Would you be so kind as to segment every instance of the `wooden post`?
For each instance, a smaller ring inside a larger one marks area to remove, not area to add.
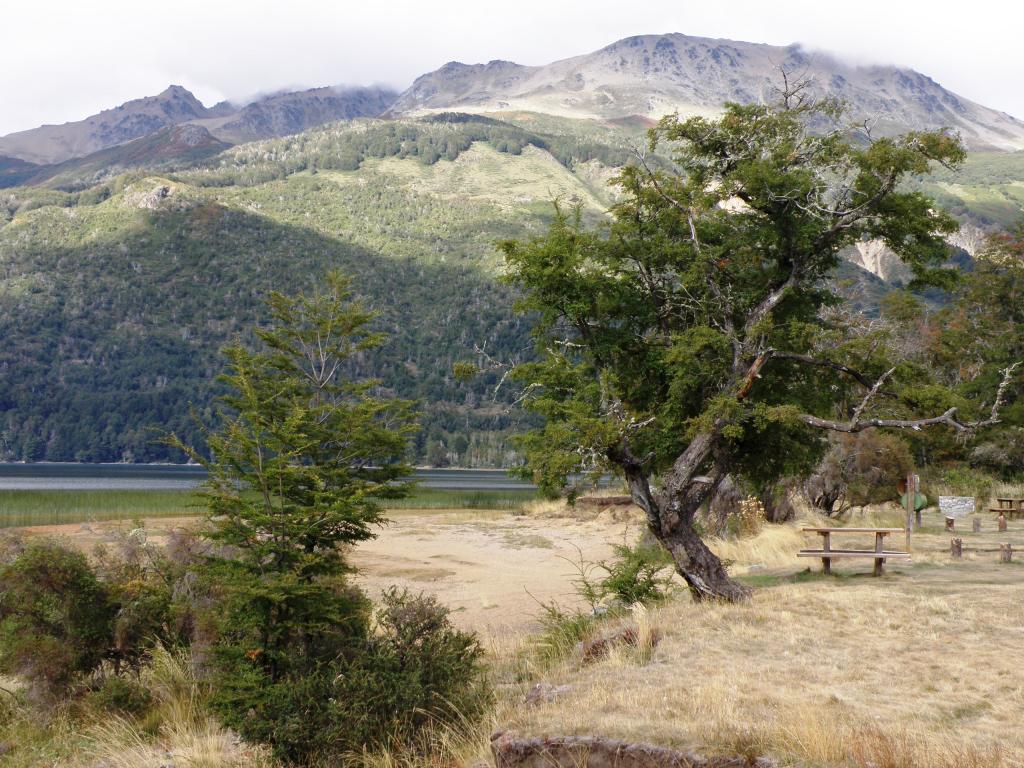
[[[874,566],[873,575],[877,577],[882,575],[884,568],[884,558],[876,557],[874,560]],[[883,551],[884,534],[876,531],[875,540],[875,552],[879,554]]]
[[[972,532],[977,533],[981,532],[981,518],[974,518],[972,521]]]
[[[1005,515],[1001,512],[997,519],[999,532],[1007,532],[1007,523]]]
[[[951,532],[955,531],[955,518],[949,517],[945,517],[945,529],[947,532]]]
[[[922,511],[917,506],[917,502],[916,497],[920,490],[920,477],[913,473],[913,505],[915,517],[915,530],[920,530],[922,526]]]
[[[1000,543],[1000,548],[999,552],[1000,556],[1000,562],[1004,563],[1008,563],[1012,562],[1012,545],[1009,543]]]
[[[830,539],[830,532],[825,531],[820,533],[823,537],[823,551],[827,552],[831,552]],[[831,574],[831,557],[822,557],[823,573],[827,575]]]
[[[962,538],[951,538],[951,554],[952,558],[957,559],[962,559]]]
[[[914,483],[914,476],[912,472],[907,475],[906,488],[906,548],[909,553],[911,550],[912,538],[913,514],[915,498]]]

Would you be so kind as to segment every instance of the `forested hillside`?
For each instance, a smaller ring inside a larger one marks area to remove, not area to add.
[[[385,387],[422,401],[425,425],[416,443],[417,460],[498,466],[511,460],[506,438],[517,417],[508,413],[509,391],[492,394],[500,371],[467,385],[451,377],[452,363],[472,356],[476,345],[502,361],[518,361],[529,347],[527,325],[513,314],[511,291],[499,282],[496,241],[540,228],[550,215],[552,198],[580,203],[590,216],[599,216],[608,203],[608,163],[621,162],[625,150],[576,138],[541,136],[498,121],[442,117],[420,122],[361,122],[337,125],[291,138],[240,146],[206,161],[120,175],[76,192],[34,187],[9,190],[0,199],[0,458],[18,460],[145,461],[181,458],[153,440],[170,428],[195,441],[200,440],[188,411],[209,408],[222,343],[261,317],[263,297],[273,288],[289,291],[311,284],[334,266],[354,276],[356,288],[381,315],[377,323],[391,338],[379,351],[360,360],[358,374],[377,376]],[[66,168],[60,186],[76,190],[82,183]]]
[[[492,117],[440,114],[413,120],[360,120],[331,125],[289,137],[236,146],[211,156],[206,150],[172,151],[161,134],[62,164],[50,175],[0,193],[0,460],[147,461],[182,458],[153,440],[170,429],[199,442],[189,409],[207,410],[215,390],[221,344],[262,317],[262,300],[273,288],[289,291],[312,284],[334,266],[354,275],[356,289],[382,314],[376,324],[391,335],[387,344],[359,361],[359,373],[378,377],[386,388],[420,401],[425,415],[413,458],[422,461],[496,467],[515,460],[508,439],[521,420],[508,386],[493,394],[502,371],[484,364],[487,374],[465,384],[452,377],[452,363],[475,358],[478,347],[505,364],[521,360],[531,347],[528,322],[514,315],[512,291],[500,281],[499,240],[542,231],[552,214],[552,200],[580,205],[586,217],[601,218],[614,197],[608,181],[642,141],[646,122],[572,120],[524,111]],[[1015,165],[996,164],[1005,177],[994,178],[983,154],[954,176],[947,172],[923,183],[949,207],[983,224],[1009,222],[1019,183]],[[891,284],[845,262],[833,283],[855,309],[872,314]],[[986,195],[1000,196],[995,209]]]

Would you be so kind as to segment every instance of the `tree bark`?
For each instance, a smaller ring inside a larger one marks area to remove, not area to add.
[[[687,523],[679,526],[669,534],[659,537],[662,543],[672,555],[677,570],[686,582],[695,601],[714,601],[741,602],[747,600],[751,593],[750,589],[730,578],[719,558],[709,549],[691,525]]]
[[[672,556],[678,573],[684,578],[695,601],[711,600],[737,602],[748,600],[751,590],[730,578],[719,558],[706,546],[693,525],[694,517],[701,504],[710,497],[725,474],[720,467],[713,467],[710,476],[698,476],[699,470],[706,465],[712,455],[715,433],[703,433],[696,436],[667,473],[659,491],[652,491],[647,473],[625,444],[612,458],[623,467],[632,497],[645,513],[650,531]]]

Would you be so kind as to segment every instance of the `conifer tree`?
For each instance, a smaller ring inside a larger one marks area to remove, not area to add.
[[[208,434],[209,458],[171,438],[210,472],[202,494],[209,508],[209,525],[204,535],[216,546],[203,571],[224,598],[222,630],[216,652],[227,667],[251,670],[240,679],[276,681],[342,653],[348,641],[364,632],[366,603],[343,585],[348,570],[341,547],[373,537],[373,527],[383,522],[380,500],[405,495],[411,468],[405,459],[407,440],[414,430],[411,402],[378,395],[379,383],[351,377],[361,353],[382,343],[382,335],[368,328],[374,314],[352,297],[349,279],[333,272],[315,292],[291,297],[275,292],[268,301],[271,323],[255,332],[261,345],[255,351],[237,341],[226,348],[227,372],[219,378],[227,387],[222,424]]]

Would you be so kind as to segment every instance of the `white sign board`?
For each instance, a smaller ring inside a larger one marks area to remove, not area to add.
[[[941,514],[945,517],[954,518],[962,518],[974,513],[975,509],[975,497],[947,496],[939,496],[939,506]]]

